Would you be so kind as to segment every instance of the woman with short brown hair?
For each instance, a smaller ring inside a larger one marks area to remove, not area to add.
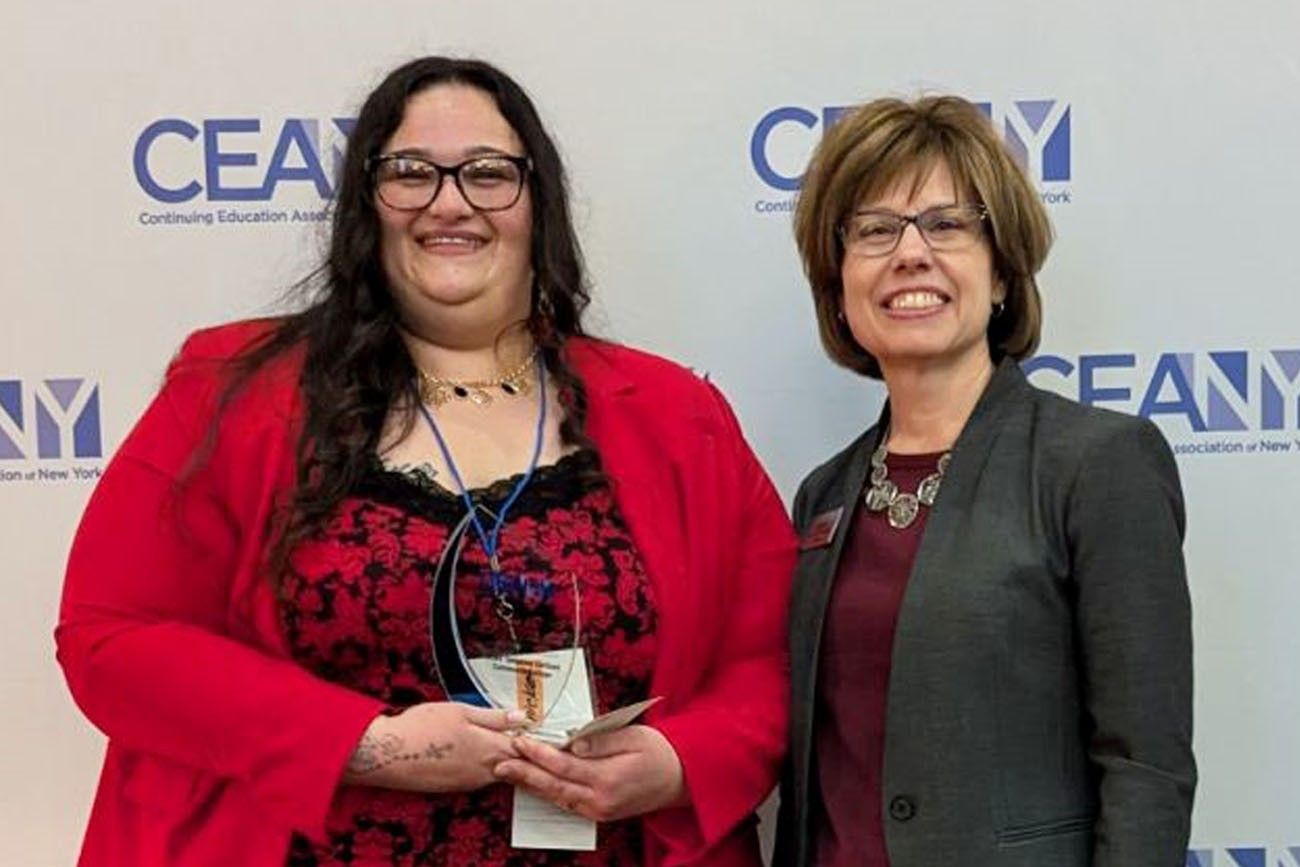
[[[1183,863],[1196,775],[1191,748],[1191,613],[1181,550],[1184,514],[1177,469],[1165,440],[1150,422],[1077,404],[1030,386],[1017,365],[1038,344],[1042,314],[1036,276],[1051,244],[1051,229],[1041,201],[981,110],[956,96],[932,96],[910,102],[887,98],[861,106],[830,129],[810,162],[794,224],[825,348],[834,362],[885,382],[889,399],[878,422],[804,480],[793,506],[801,547],[791,607],[792,688],[791,749],[783,785],[777,864],[876,867],[1043,867],[1174,867]]]

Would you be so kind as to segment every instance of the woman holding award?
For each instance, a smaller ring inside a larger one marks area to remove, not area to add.
[[[1080,405],[1030,386],[1018,365],[1038,344],[1042,312],[1035,278],[1051,244],[1050,226],[1039,198],[979,108],[954,96],[877,100],[848,113],[828,132],[811,161],[796,213],[796,236],[811,286],[823,344],[834,362],[884,382],[889,398],[880,420],[804,480],[793,507],[802,547],[791,602],[792,676],[791,751],[782,793],[776,863],[782,867],[1180,867],[1184,862],[1196,773],[1191,748],[1191,637],[1189,599],[1181,551],[1184,514],[1176,464],[1165,440],[1149,421]]]
[[[393,71],[366,100],[347,145],[328,257],[309,305],[283,319],[229,325],[191,335],[93,495],[72,550],[57,641],[71,690],[88,717],[110,737],[105,766],[81,857],[84,865],[758,864],[752,811],[772,787],[785,741],[785,607],[794,541],[778,499],[717,390],[685,370],[655,357],[583,336],[581,317],[588,300],[559,157],[526,94],[496,68],[477,62],[425,57]],[[570,731],[596,715],[658,697],[641,722],[561,745]],[[549,829],[574,822],[560,840]],[[584,843],[587,820],[602,822]]]

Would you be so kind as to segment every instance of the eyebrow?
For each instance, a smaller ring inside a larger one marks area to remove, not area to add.
[[[902,212],[882,207],[865,207],[854,210],[851,215],[854,216],[870,214],[885,214],[893,216],[908,216]],[[960,207],[971,203],[963,203],[954,201],[930,205],[915,212],[911,215],[914,216],[933,210],[954,207]]]
[[[474,145],[463,152],[462,159],[471,159],[482,156],[517,156],[508,151],[494,146],[484,145]],[[389,151],[386,155],[393,156],[419,157],[431,162],[435,162],[431,151],[422,147],[414,146]]]

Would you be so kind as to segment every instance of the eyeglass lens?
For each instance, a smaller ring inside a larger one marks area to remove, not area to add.
[[[376,166],[375,184],[380,198],[391,207],[402,210],[419,210],[429,206],[441,191],[442,181],[449,176],[457,185],[462,195],[473,208],[487,211],[508,209],[519,199],[523,182],[523,168],[513,160],[502,157],[481,157],[449,167],[440,167],[424,159],[399,156],[380,160]]]

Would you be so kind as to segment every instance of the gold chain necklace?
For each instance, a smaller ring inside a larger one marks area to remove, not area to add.
[[[871,485],[864,497],[866,507],[873,512],[886,511],[889,525],[895,529],[903,529],[911,525],[917,517],[921,506],[932,507],[940,490],[944,476],[951,460],[951,450],[946,451],[939,459],[935,472],[922,479],[914,494],[900,492],[896,484],[888,479],[888,469],[886,465],[888,430],[870,457],[871,470],[870,479]]]
[[[532,374],[534,355],[530,354],[519,365],[497,378],[482,380],[454,380],[437,377],[417,367],[420,396],[425,403],[438,407],[454,399],[469,401],[480,406],[486,406],[492,403],[497,391],[509,397],[529,394],[533,389]]]

